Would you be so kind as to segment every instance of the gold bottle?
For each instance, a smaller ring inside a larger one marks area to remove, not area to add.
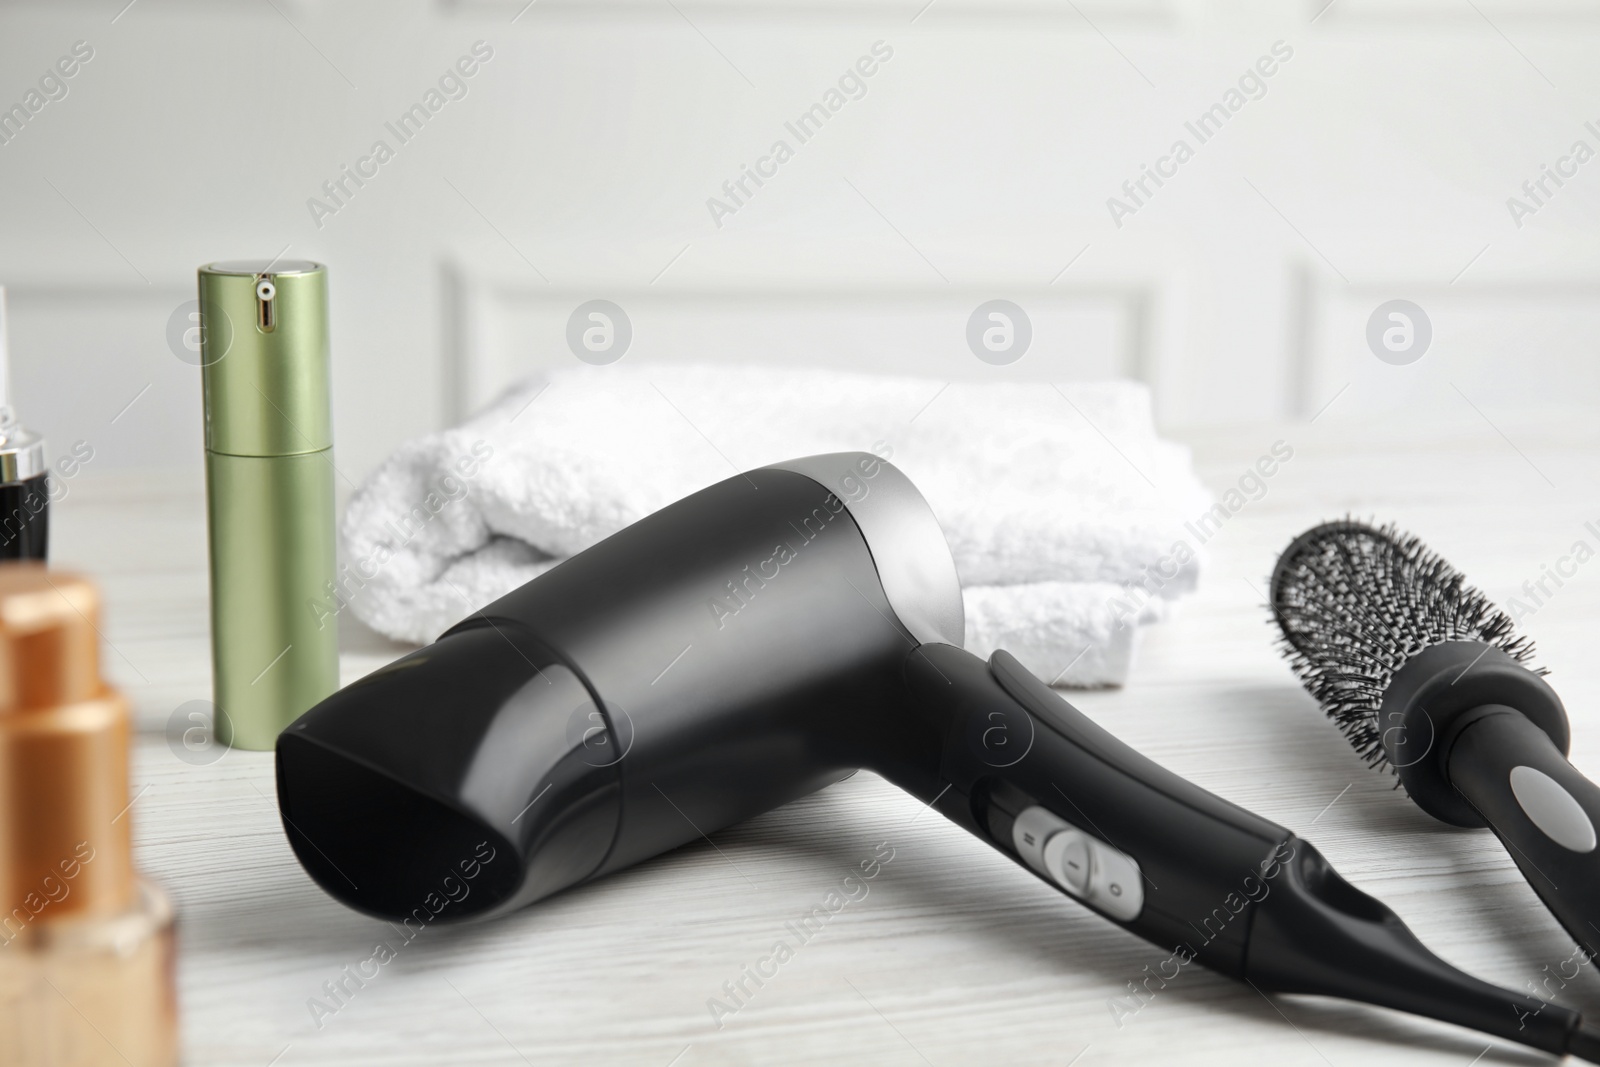
[[[129,715],[124,698],[101,681],[98,659],[98,595],[87,580],[35,564],[0,563],[0,1063],[10,1067],[171,1067],[178,1062],[172,907],[162,891],[140,879],[133,869],[128,784]]]

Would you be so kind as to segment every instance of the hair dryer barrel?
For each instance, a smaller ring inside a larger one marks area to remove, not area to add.
[[[937,779],[940,739],[924,719],[908,714],[901,671],[905,655],[924,640],[961,640],[961,600],[953,563],[932,513],[903,473],[871,455],[839,453],[729,478],[634,524],[474,614],[434,643],[330,697],[289,728],[278,743],[280,798],[286,831],[307,870],[334,896],[361,910],[394,918],[428,906],[441,920],[515,908],[580,881],[624,867],[807,794],[865,765],[892,770],[897,780]]]

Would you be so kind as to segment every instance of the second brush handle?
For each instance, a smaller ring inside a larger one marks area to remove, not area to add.
[[[1453,728],[1445,760],[1449,780],[1496,833],[1539,896],[1581,946],[1593,954],[1600,945],[1600,840],[1600,789],[1573,766],[1546,733],[1515,708],[1487,704],[1465,714]]]

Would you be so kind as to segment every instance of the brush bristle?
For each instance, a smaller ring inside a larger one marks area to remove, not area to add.
[[[1376,769],[1388,765],[1376,716],[1393,675],[1413,657],[1431,646],[1448,641],[1479,641],[1497,648],[1526,665],[1535,651],[1530,639],[1514,634],[1514,621],[1420,540],[1389,525],[1378,527],[1348,519],[1318,526],[1297,538],[1282,555],[1272,578],[1272,610],[1283,635],[1279,646],[1306,688],[1368,764]]]

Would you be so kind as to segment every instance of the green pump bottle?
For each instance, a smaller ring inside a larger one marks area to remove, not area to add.
[[[200,268],[198,275],[207,484],[215,733],[219,742],[243,749],[269,750],[284,727],[338,688],[337,624],[317,607],[325,602],[335,577],[334,502],[326,268],[312,261],[223,261]]]

